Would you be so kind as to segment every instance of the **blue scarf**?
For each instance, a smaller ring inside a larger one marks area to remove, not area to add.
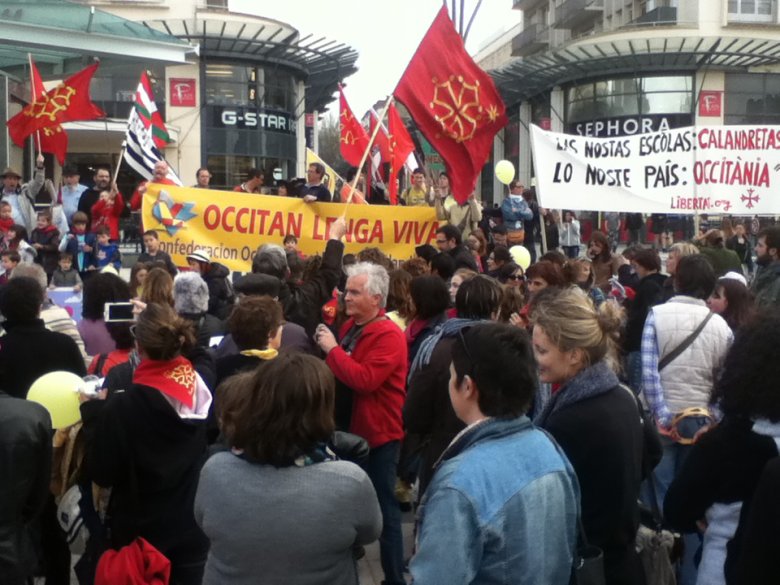
[[[421,369],[429,364],[434,350],[439,341],[443,338],[455,337],[463,328],[485,322],[480,320],[457,318],[453,318],[438,326],[432,334],[422,343],[409,371],[409,381],[413,373]]]
[[[619,385],[619,380],[617,376],[608,365],[604,359],[595,364],[583,369],[563,385],[559,390],[547,403],[539,414],[535,417],[534,422],[537,426],[544,428],[549,417],[558,411],[575,404],[583,400],[604,394]]]

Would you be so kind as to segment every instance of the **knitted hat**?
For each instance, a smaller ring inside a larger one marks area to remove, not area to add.
[[[174,280],[174,306],[177,313],[182,314],[200,314],[208,311],[209,293],[207,284],[197,272],[182,272],[177,275]]]
[[[196,249],[187,256],[187,260],[192,260],[203,263],[210,264],[211,262],[210,255],[204,250],[200,249]]]
[[[244,276],[237,281],[234,285],[235,291],[246,295],[269,296],[276,299],[280,295],[281,282],[277,277],[266,274],[252,273]]]

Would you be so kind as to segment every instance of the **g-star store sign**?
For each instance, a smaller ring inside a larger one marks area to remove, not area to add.
[[[263,108],[211,106],[210,111],[211,127],[220,128],[258,129],[289,134],[294,134],[296,125],[292,116],[288,112]]]

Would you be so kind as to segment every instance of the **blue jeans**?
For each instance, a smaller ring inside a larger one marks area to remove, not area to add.
[[[580,245],[574,246],[562,246],[567,257],[571,259],[576,259],[579,255],[580,249]]]
[[[371,449],[366,471],[375,489],[383,519],[383,526],[380,538],[380,560],[384,576],[384,585],[405,585],[404,571],[403,545],[401,525],[401,510],[394,493],[400,449],[400,441],[393,441]]]

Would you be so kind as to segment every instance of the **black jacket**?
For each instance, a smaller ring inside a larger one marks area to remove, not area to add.
[[[564,451],[576,472],[580,484],[582,519],[585,532],[589,541],[603,550],[606,581],[609,585],[640,585],[645,582],[642,567],[634,546],[639,520],[638,496],[643,473],[643,460],[652,449],[648,449],[646,431],[639,420],[637,403],[628,390],[617,386],[605,393],[579,401],[550,414],[543,426],[556,440]],[[647,463],[651,468],[657,463],[657,459]]]
[[[314,335],[316,327],[322,320],[321,310],[323,305],[332,298],[333,289],[337,286],[342,273],[342,259],[344,247],[343,243],[335,240],[328,240],[322,259],[321,266],[312,278],[300,284],[282,282],[278,300],[283,307],[284,315],[287,320],[302,326],[310,337]]]
[[[12,397],[0,391],[0,495],[0,582],[10,585],[23,585],[33,572],[35,563],[31,525],[41,513],[48,496],[52,457],[51,420],[47,411],[39,404]]]
[[[92,226],[92,217],[91,213],[92,207],[99,201],[101,190],[97,190],[94,188],[88,188],[81,194],[78,204],[78,211],[84,212],[88,218],[87,226]]]
[[[707,509],[715,503],[728,503],[743,502],[743,513],[749,512],[753,495],[765,464],[779,453],[772,437],[757,434],[752,430],[753,424],[752,420],[727,418],[716,427],[707,433],[694,445],[667,492],[664,502],[664,516],[670,527],[685,532],[693,532],[697,530],[696,522],[704,517]],[[738,563],[741,558],[739,531],[727,546],[726,570]],[[772,537],[777,540],[776,534]]]
[[[0,389],[15,397],[25,398],[30,387],[35,380],[46,373],[62,370],[71,372],[81,377],[86,375],[85,364],[78,347],[71,337],[62,333],[49,331],[40,318],[29,322],[17,323],[6,321],[3,325],[8,333],[0,339]]]
[[[449,395],[451,352],[455,338],[441,338],[434,349],[429,363],[411,376],[406,399],[403,410],[403,416],[405,427],[408,433],[421,435],[425,443],[420,455],[421,459],[419,474],[419,499],[423,496],[433,476],[433,466],[452,440],[465,426],[455,413],[452,407]]]
[[[735,568],[727,558],[726,569],[726,577],[728,585],[776,585],[780,572],[780,539],[777,532],[780,520],[780,456],[768,461],[764,468],[750,505],[743,507],[738,532],[734,540],[739,540],[742,553]]]
[[[92,439],[86,450],[92,479],[100,486],[113,488],[110,506],[112,545],[117,548],[126,545],[137,536],[142,536],[175,563],[205,559],[208,541],[195,522],[193,507],[200,470],[207,454],[205,421],[183,420],[176,413],[162,393],[151,387],[134,384],[129,390],[109,396],[99,415],[89,422],[95,427],[90,432]],[[89,418],[84,416],[86,426]]]
[[[137,262],[150,263],[163,263],[166,269],[172,277],[176,277],[178,271],[169,254],[163,250],[159,250],[154,256],[150,255],[147,251],[142,252],[138,255]]]
[[[215,337],[224,336],[226,331],[225,322],[208,313],[198,314],[181,313],[180,316],[190,321],[195,328],[196,337],[198,346],[208,349],[210,347],[209,343],[211,338]]]
[[[203,274],[203,279],[206,283],[209,291],[208,313],[222,320],[226,319],[230,314],[235,298],[234,292],[231,283],[227,280],[231,277],[228,268],[220,263],[211,262],[209,271]]]
[[[641,347],[641,339],[645,321],[651,307],[663,302],[663,286],[667,277],[659,273],[655,273],[643,277],[638,284],[635,297],[629,306],[625,338],[623,349],[627,352],[639,351]]]

